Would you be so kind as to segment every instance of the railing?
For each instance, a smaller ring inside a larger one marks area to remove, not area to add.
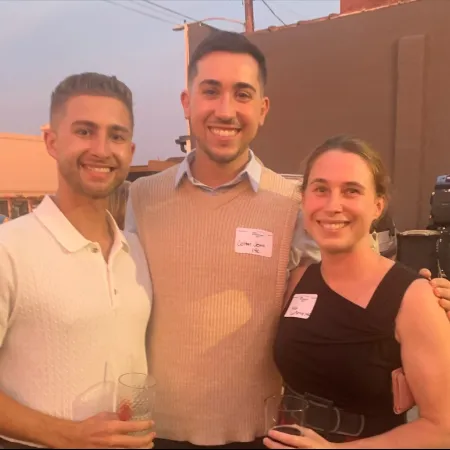
[[[22,216],[30,212],[39,205],[43,198],[42,196],[34,197],[0,197],[0,214],[4,215],[12,219]]]

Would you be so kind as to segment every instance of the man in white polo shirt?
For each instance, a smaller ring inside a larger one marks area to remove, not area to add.
[[[128,172],[134,150],[132,141],[133,127],[132,95],[127,86],[115,78],[95,73],[87,73],[69,77],[59,84],[51,96],[51,127],[44,137],[48,152],[57,162],[59,184],[55,197],[45,197],[35,211],[0,227],[0,436],[0,448],[23,448],[22,442],[32,446],[63,448],[125,448],[152,447],[151,421],[122,422],[111,412],[98,412],[89,418],[74,422],[74,400],[90,388],[104,381],[116,381],[121,374],[132,371],[146,372],[145,334],[150,313],[151,286],[144,255],[135,236],[125,238],[106,209],[108,195],[123,182]],[[145,432],[135,436],[128,433]]]

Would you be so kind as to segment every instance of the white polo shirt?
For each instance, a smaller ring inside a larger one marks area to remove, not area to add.
[[[127,241],[114,222],[114,242],[108,263],[104,260],[99,245],[84,238],[71,224],[50,197],[46,197],[34,212],[0,226],[0,390],[24,405],[56,417],[71,419],[73,402],[77,396],[104,379],[105,365],[107,369],[107,380],[116,381],[121,374],[131,371],[147,372],[145,337],[151,306],[151,285],[146,258],[136,236],[130,235]]]

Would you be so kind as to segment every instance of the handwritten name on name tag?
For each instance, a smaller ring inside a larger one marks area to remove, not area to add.
[[[284,316],[288,318],[295,318],[308,319],[312,312],[316,302],[317,298],[317,294],[295,294]]]
[[[264,230],[245,228],[236,228],[235,249],[236,253],[240,253],[251,254],[264,257],[272,257],[273,237],[273,233]]]

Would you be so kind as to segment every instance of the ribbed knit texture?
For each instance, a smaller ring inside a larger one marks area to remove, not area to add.
[[[129,235],[130,250],[117,247],[107,266],[100,251],[92,252],[93,244],[72,252],[66,251],[52,232],[57,230],[66,243],[72,242],[70,236],[79,235],[60,212],[54,215],[52,211],[59,211],[55,206],[45,213],[46,223],[42,222],[42,209],[52,201],[45,198],[39,207],[40,216],[35,212],[1,225],[0,232],[0,390],[20,403],[33,409],[60,418],[73,419],[73,401],[81,394],[104,379],[106,364],[108,381],[116,381],[120,375],[131,370],[146,371],[147,362],[144,345],[151,305],[149,295],[151,291],[145,257],[136,236]],[[50,221],[53,227],[49,230]]]
[[[299,207],[299,196],[293,183],[264,168],[260,188],[255,194],[247,180],[224,192],[214,195],[194,186],[185,178],[178,188],[173,187],[177,166],[160,174],[138,179],[131,191],[131,199],[139,235],[149,262],[154,290],[154,301],[149,332],[149,370],[156,377],[158,389],[157,409],[154,415],[158,437],[204,445],[218,445],[236,441],[250,441],[264,434],[264,399],[280,391],[280,378],[272,359],[272,345],[282,305],[290,246]],[[271,258],[234,252],[237,227],[260,229],[273,232],[273,253]]]

